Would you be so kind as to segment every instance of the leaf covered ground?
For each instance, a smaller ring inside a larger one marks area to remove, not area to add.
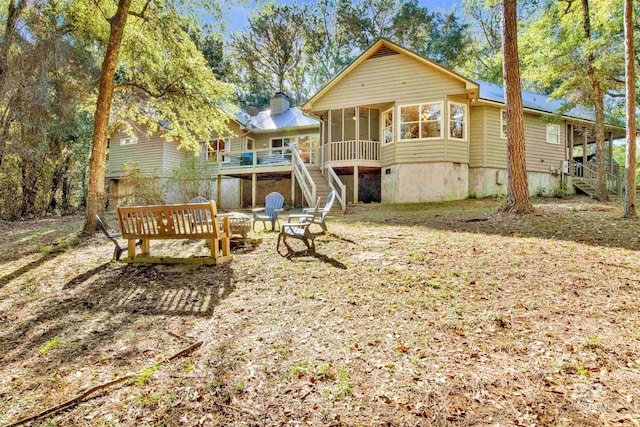
[[[261,244],[236,249],[234,262],[223,266],[134,266],[109,262],[113,247],[101,235],[78,237],[80,217],[0,225],[0,426],[65,401],[92,386],[135,372],[136,379],[99,393],[77,407],[34,423],[42,426],[171,425],[269,426],[278,425],[346,426],[365,425],[637,425],[640,421],[640,304],[640,223],[621,219],[620,203],[600,204],[576,196],[565,200],[536,199],[539,215],[517,218],[492,214],[501,201],[475,200],[438,204],[353,206],[347,215],[330,217],[330,234],[316,237],[318,255],[299,253],[286,260],[275,253],[276,233],[259,233]],[[155,253],[188,254],[206,251],[201,242],[152,243]],[[183,338],[204,342],[201,349],[170,364],[160,361],[186,346]]]

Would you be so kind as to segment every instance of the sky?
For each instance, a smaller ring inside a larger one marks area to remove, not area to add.
[[[244,28],[247,22],[247,18],[256,6],[257,1],[250,1],[248,5],[235,6],[235,5],[230,6],[228,14],[231,20],[227,23],[229,32]],[[426,7],[430,10],[434,10],[450,11],[456,9],[462,10],[462,0],[420,0],[419,4]],[[314,4],[315,1],[298,0],[298,3],[305,3]],[[276,3],[292,3],[294,0],[286,0],[284,1],[279,1]]]

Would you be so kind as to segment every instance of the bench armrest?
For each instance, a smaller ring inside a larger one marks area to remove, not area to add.
[[[256,208],[252,209],[252,212],[256,213],[258,212],[265,211],[266,208],[262,207],[263,208]]]

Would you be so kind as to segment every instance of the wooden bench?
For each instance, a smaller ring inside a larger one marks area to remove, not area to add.
[[[208,203],[172,205],[155,205],[117,208],[118,219],[122,237],[128,241],[128,255],[125,262],[158,263],[188,263],[217,264],[226,262],[232,259],[230,251],[230,226],[228,218],[222,218],[222,225],[219,225],[215,202]],[[158,257],[152,257],[150,251],[150,240],[164,240],[167,239],[207,239],[210,244],[210,256],[206,257],[180,258]],[[142,240],[141,248],[143,253],[136,255],[136,239]]]

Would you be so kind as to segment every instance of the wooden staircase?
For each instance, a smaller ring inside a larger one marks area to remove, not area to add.
[[[582,163],[574,161],[573,170],[572,183],[576,190],[585,194],[591,197],[595,197],[596,193],[597,166],[593,164],[588,164],[584,166]],[[618,174],[613,174],[609,172],[606,172],[606,184],[608,193],[612,196],[622,196],[624,192],[622,177]]]
[[[321,171],[320,167],[316,165],[307,165],[307,169],[309,172],[316,186],[316,197],[321,197],[321,205],[324,205],[327,198],[329,194],[332,190],[327,180]],[[334,203],[331,210],[333,212],[343,212],[339,203]]]

